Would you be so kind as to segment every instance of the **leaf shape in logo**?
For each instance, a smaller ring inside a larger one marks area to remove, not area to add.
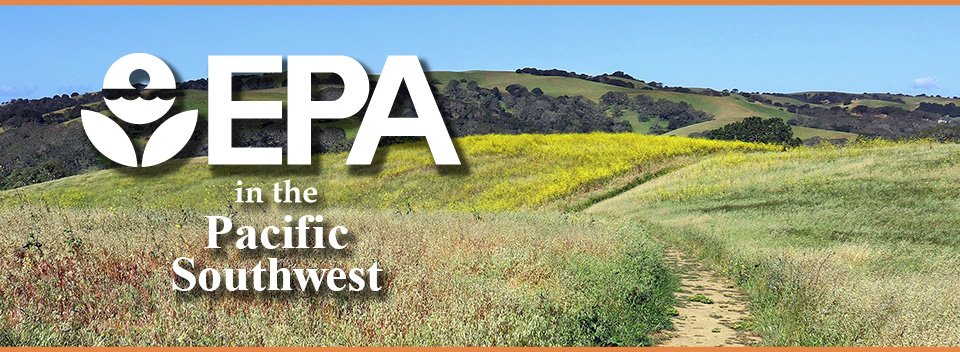
[[[83,128],[89,139],[96,149],[106,157],[119,164],[130,167],[137,167],[137,159],[136,152],[132,143],[123,129],[108,117],[97,112],[85,110],[81,110],[81,120]]]
[[[156,129],[149,139],[144,151],[142,167],[148,167],[153,166],[161,163],[175,156],[189,141],[194,131],[197,122],[198,110],[191,110],[182,112],[170,118]]]

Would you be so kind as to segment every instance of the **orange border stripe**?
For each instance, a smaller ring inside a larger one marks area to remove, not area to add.
[[[960,0],[799,0],[461,0],[298,0],[138,0],[9,0],[0,0],[0,5],[160,5],[960,5]]]

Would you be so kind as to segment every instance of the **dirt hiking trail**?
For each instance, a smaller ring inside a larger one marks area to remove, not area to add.
[[[759,337],[744,331],[738,331],[735,327],[749,316],[747,299],[733,284],[686,255],[674,249],[667,249],[666,254],[666,261],[677,269],[680,291],[676,294],[678,305],[676,309],[679,314],[673,318],[674,329],[662,332],[660,346],[699,346],[703,347],[724,346],[746,346],[759,344]]]

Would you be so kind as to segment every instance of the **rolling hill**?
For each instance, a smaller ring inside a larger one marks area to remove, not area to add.
[[[540,76],[501,71],[473,71],[459,72],[433,71],[428,76],[442,88],[443,84],[451,80],[459,80],[476,81],[481,87],[505,89],[509,84],[520,84],[530,88],[538,87],[546,94],[555,96],[566,95],[570,96],[581,95],[598,102],[601,96],[610,91],[646,95],[656,100],[664,99],[676,102],[685,102],[697,109],[715,115],[715,120],[689,126],[669,132],[668,134],[683,136],[712,129],[753,116],[772,118],[790,119],[791,114],[775,107],[749,102],[739,96],[734,95],[721,97],[698,94],[646,89],[647,85],[638,81],[625,80],[635,84],[636,88],[621,87],[568,77],[548,76]],[[825,139],[852,139],[857,136],[852,133],[806,128],[802,128],[794,132],[807,138],[818,136]],[[646,132],[643,127],[635,126],[635,130]]]
[[[252,166],[210,167],[204,158],[193,158],[145,169],[115,169],[92,172],[0,193],[4,206],[38,202],[60,207],[169,209],[186,206],[195,210],[217,210],[228,206],[222,195],[231,190],[237,178],[248,184],[269,185],[281,178],[322,188],[325,198],[317,206],[351,204],[357,207],[384,209],[401,209],[487,211],[497,210],[577,207],[581,203],[602,195],[609,190],[662,171],[684,165],[705,155],[729,151],[763,151],[778,150],[776,146],[749,143],[630,134],[593,134],[510,135],[488,135],[463,137],[455,140],[465,165],[436,167],[424,142],[395,145],[379,152],[374,165],[363,167],[349,167],[345,165],[346,152],[317,154],[311,166],[256,167]]]
[[[720,91],[704,88],[667,87],[655,82],[643,82],[627,75],[601,76],[620,83],[602,83],[589,76],[552,76],[502,71],[428,72],[429,81],[438,89],[438,99],[447,116],[450,130],[458,135],[494,133],[551,133],[631,130],[636,133],[688,136],[715,129],[751,116],[780,119],[789,123],[795,137],[813,144],[821,142],[844,143],[854,140],[861,134],[896,139],[924,136],[941,122],[950,127],[960,121],[959,99],[882,93],[801,92],[797,93],[753,93]],[[13,188],[112,166],[92,151],[91,146],[78,136],[83,131],[75,122],[81,108],[104,109],[98,92],[29,100],[17,99],[0,106],[0,189]],[[599,101],[608,93],[623,94],[629,98],[648,97],[649,102],[667,102],[709,116],[709,120],[697,119],[679,123],[670,108],[646,115],[633,105],[617,111]],[[276,74],[241,78],[235,100],[285,100],[284,76]],[[315,150],[319,152],[341,150],[357,134],[359,116],[337,121],[316,121],[315,128],[328,130]],[[198,109],[202,118],[207,114],[206,80],[183,82],[177,109]],[[282,128],[251,125],[244,128],[262,131],[243,136],[239,144],[281,144]],[[465,95],[445,96],[450,81],[477,83]],[[314,79],[315,93],[322,95],[337,87],[336,80],[328,76]],[[192,149],[179,157],[205,156],[204,135],[196,134]],[[523,85],[526,97],[510,98],[507,89],[513,85]],[[583,103],[567,97],[584,97],[594,106],[583,109],[572,106]],[[571,111],[601,111],[594,115],[570,116]],[[550,127],[536,125],[549,120],[561,122]],[[537,103],[539,93],[554,100]],[[134,136],[135,143],[143,144],[147,136]],[[31,140],[34,147],[24,148],[21,140]],[[604,113],[611,122],[599,121]],[[546,112],[536,104],[547,104]],[[47,152],[56,149],[60,154]]]
[[[662,260],[663,248],[637,223],[604,219],[559,210],[586,206],[661,173],[716,154],[776,151],[778,146],[674,137],[595,133],[581,134],[468,136],[456,140],[467,165],[455,168],[436,167],[423,142],[384,147],[376,165],[362,168],[346,168],[343,153],[318,155],[313,166],[298,168],[211,168],[200,157],[150,170],[107,169],[0,193],[0,221],[8,228],[0,236],[3,250],[14,254],[0,256],[3,283],[24,290],[0,290],[0,305],[18,310],[0,310],[0,345],[356,345],[652,345],[657,331],[668,328],[676,277]],[[170,291],[169,261],[186,254],[210,266],[238,268],[255,265],[258,253],[204,250],[205,215],[222,213],[246,224],[274,224],[286,213],[318,214],[351,228],[350,251],[343,255],[278,252],[284,263],[316,267],[358,265],[375,261],[387,270],[386,294],[350,295],[326,293],[233,295],[222,292],[179,295]],[[233,188],[237,179],[269,189],[270,184],[290,178],[295,186],[320,188],[320,202],[298,206],[272,204],[232,204]]]
[[[634,89],[569,77],[553,76],[541,76],[504,71],[467,71],[463,72],[441,71],[428,72],[428,79],[441,91],[450,80],[476,81],[479,86],[486,88],[497,88],[502,91],[512,84],[519,84],[530,89],[539,88],[548,96],[583,96],[593,101],[599,101],[602,95],[609,92],[622,92],[631,95],[646,95],[655,100],[663,99],[675,102],[686,102],[696,109],[712,114],[716,119],[670,131],[666,134],[683,136],[712,129],[753,116],[788,120],[794,115],[777,107],[748,101],[740,95],[716,96],[653,89],[640,81],[623,79],[635,85]],[[818,137],[825,139],[841,139],[852,140],[856,138],[856,134],[847,132],[834,131],[798,126],[794,126],[794,131],[797,136],[803,139]],[[286,100],[286,87],[237,92],[234,97],[239,100]],[[201,115],[206,115],[205,91],[185,90],[185,109],[200,109]],[[624,117],[634,128],[635,132],[648,134],[650,125],[659,122],[655,121],[640,122],[632,112],[627,112]],[[333,126],[344,128],[350,137],[356,134],[357,120],[336,122]],[[927,100],[916,98],[916,103]],[[791,99],[779,98],[786,101]]]
[[[351,320],[410,313],[432,322],[434,328],[455,331],[464,320],[479,325],[471,334],[460,333],[458,338],[427,334],[427,342],[535,344],[574,341],[580,345],[600,336],[605,343],[654,344],[653,332],[663,328],[667,296],[675,287],[663,266],[662,251],[652,238],[693,254],[732,279],[749,294],[754,318],[738,328],[758,332],[769,345],[955,345],[958,306],[952,295],[958,288],[957,235],[959,145],[924,142],[861,142],[847,147],[801,147],[782,152],[778,146],[700,140],[681,137],[601,134],[474,136],[457,139],[468,165],[462,169],[433,167],[423,143],[394,145],[383,150],[376,166],[356,169],[343,166],[343,154],[320,154],[313,166],[302,168],[210,168],[199,157],[153,170],[104,170],[0,193],[0,217],[12,227],[4,239],[42,267],[78,261],[78,253],[96,253],[98,267],[119,265],[153,273],[168,257],[189,251],[202,227],[195,219],[203,214],[233,212],[246,221],[268,222],[284,213],[320,209],[334,217],[373,225],[362,227],[363,234],[387,242],[386,233],[401,233],[404,242],[363,247],[359,258],[376,258],[411,271],[419,261],[429,261],[432,273],[456,273],[467,280],[436,287],[439,277],[424,273],[424,282],[399,281],[405,292],[427,284],[417,292],[437,298],[430,315],[398,296],[375,306],[360,300],[325,327],[353,333]],[[220,312],[221,299],[176,302],[155,288],[167,277],[155,275],[104,283],[120,287],[99,303],[89,303],[94,311],[119,309],[109,302],[135,303],[126,296],[146,290],[151,298],[136,306],[151,311],[141,339],[108,328],[82,329],[48,336],[49,341],[85,341],[106,331],[130,341],[171,343],[170,336],[155,329],[171,320],[164,312],[239,324],[263,316],[284,328],[273,335],[285,342],[307,333],[280,320],[279,310],[304,314],[312,309],[308,299],[297,299],[244,308],[246,313],[233,316],[195,314],[189,312]],[[231,206],[227,196],[236,179],[260,185],[291,178],[295,184],[321,186],[322,201],[316,206]],[[0,264],[15,282],[35,282],[41,294],[25,302],[42,317],[60,314],[36,303],[57,294],[54,277],[6,259]],[[605,296],[591,288],[587,297],[563,289],[571,280],[587,286],[617,282],[616,293],[644,292],[644,305],[628,309],[637,314],[622,322],[623,306],[594,306],[600,302],[617,302],[625,296]],[[452,293],[468,288],[486,298],[466,301],[513,316],[551,324],[517,325],[516,321],[493,323],[486,318],[464,315]],[[338,335],[321,335],[325,343],[374,344],[386,341],[384,335],[367,334],[353,341]],[[630,257],[640,260],[628,265],[643,282],[589,273],[614,272]],[[598,335],[575,328],[587,321],[609,327],[628,325],[631,329],[612,328]],[[70,285],[93,285],[91,268],[79,272]],[[451,237],[472,245],[466,249],[430,240]],[[414,247],[419,243],[431,243],[428,251],[385,256]],[[516,248],[533,248],[533,242],[558,244],[543,251],[525,252]],[[237,340],[251,343],[250,336],[223,325]],[[488,323],[516,332],[505,339]],[[586,238],[576,228],[588,228],[603,236]],[[385,327],[409,339],[404,326],[390,325]],[[49,329],[51,322],[33,321],[30,329]],[[552,292],[541,311],[534,298]],[[608,314],[601,317],[579,315],[580,309]],[[128,323],[144,317],[127,312],[121,316]],[[230,257],[203,257],[213,263],[226,263]],[[506,232],[488,230],[487,225],[516,229]],[[524,258],[550,266],[524,266]],[[572,299],[576,308],[553,306]],[[44,257],[30,249],[42,242]],[[171,331],[193,329],[188,321]],[[503,291],[495,288],[518,284],[518,289]],[[486,240],[463,235],[484,232]],[[225,341],[201,334],[211,344]],[[14,333],[21,334],[25,325],[15,325]],[[7,302],[24,297],[2,296]]]
[[[810,92],[800,92],[789,94],[774,94],[766,93],[760,94],[765,98],[770,99],[775,102],[786,103],[796,105],[810,104],[811,105],[829,108],[834,107],[848,107],[852,108],[857,106],[880,107],[897,107],[909,110],[917,109],[921,102],[943,104],[960,104],[960,99],[947,97],[929,96],[917,96],[886,94],[860,94],[861,97],[850,100],[849,104],[844,104],[843,100],[835,101],[826,101],[814,102],[796,99],[795,96],[805,96],[832,95],[836,92],[820,92],[812,91]]]
[[[0,292],[0,310],[0,345],[124,344],[203,345],[320,345],[648,345],[657,343],[657,332],[670,328],[678,276],[665,261],[664,245],[688,252],[731,279],[750,295],[753,318],[735,327],[759,333],[768,345],[959,345],[956,291],[960,289],[957,226],[960,149],[956,143],[861,141],[845,146],[803,146],[786,150],[781,146],[683,137],[753,116],[789,120],[825,118],[799,114],[851,113],[850,118],[887,123],[930,103],[953,110],[956,99],[894,95],[815,92],[783,94],[732,94],[694,88],[675,88],[623,78],[633,88],[578,78],[489,71],[431,72],[429,79],[442,91],[464,82],[477,82],[459,93],[506,110],[546,106],[589,107],[610,92],[685,103],[715,118],[654,136],[646,135],[652,126],[666,127],[666,119],[642,120],[636,111],[622,114],[635,133],[473,134],[454,139],[466,165],[437,168],[422,141],[383,146],[373,166],[346,167],[344,152],[326,150],[304,167],[212,167],[202,158],[184,158],[150,169],[108,168],[84,147],[72,103],[91,106],[92,95],[58,98],[31,103],[17,102],[4,107],[22,109],[8,115],[18,124],[0,125],[6,160],[24,160],[39,155],[63,156],[76,167],[73,174],[58,172],[64,165],[45,160],[13,171],[27,185],[0,192],[0,219],[5,225],[0,270],[5,273]],[[169,293],[169,260],[190,253],[205,263],[233,267],[250,266],[255,258],[235,252],[215,253],[202,250],[203,215],[228,214],[245,223],[272,224],[285,214],[316,211],[356,227],[356,250],[344,257],[283,253],[290,262],[318,266],[336,266],[376,260],[391,268],[392,294],[349,299],[336,295],[226,297],[220,294],[179,296]],[[237,180],[267,188],[287,178],[299,186],[319,187],[321,200],[312,205],[233,204],[231,194]],[[235,94],[238,100],[284,100],[286,91],[273,76]],[[791,126],[798,137],[855,140],[857,133]],[[207,111],[206,91],[186,88],[179,108]],[[325,124],[355,136],[358,121],[354,118]],[[23,141],[49,139],[59,143],[24,145]],[[42,180],[26,172],[30,167],[51,177]]]
[[[556,96],[582,96],[597,102],[602,95],[608,92],[622,92],[631,95],[647,95],[655,100],[664,99],[675,102],[686,102],[696,109],[712,114],[716,119],[667,132],[671,135],[687,136],[693,133],[709,130],[752,116],[787,119],[793,115],[777,107],[751,102],[738,95],[718,96],[650,89],[646,84],[633,80],[625,80],[634,84],[636,88],[621,87],[569,77],[549,76],[541,76],[503,71],[468,71],[462,72],[434,71],[427,74],[429,78],[441,91],[450,80],[476,81],[483,88],[497,88],[503,92],[511,84],[520,84],[530,89],[539,88],[547,95]],[[801,139],[813,138],[854,140],[857,134],[847,132],[833,131],[806,127],[794,126],[794,133]],[[238,92],[235,99],[252,100],[285,100],[285,88],[273,88],[267,89]],[[206,114],[205,95],[203,91],[186,90],[187,107],[201,110],[201,115]],[[623,118],[632,124],[635,132],[648,133],[649,127],[658,121],[640,122],[635,115],[628,112]],[[348,120],[331,125],[345,129],[350,137],[355,135],[357,124]]]
[[[958,225],[960,221],[960,145],[922,142],[910,143],[871,142],[845,147],[799,148],[782,153],[720,155],[659,178],[587,209],[588,213],[649,224],[661,238],[702,258],[750,292],[756,321],[754,325],[772,345],[885,345],[960,345],[960,306],[952,293],[960,289]]]

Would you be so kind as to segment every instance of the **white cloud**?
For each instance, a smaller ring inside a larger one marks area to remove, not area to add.
[[[911,87],[922,90],[927,89],[932,89],[938,87],[937,80],[935,77],[920,77],[922,78],[917,78],[912,81]]]

